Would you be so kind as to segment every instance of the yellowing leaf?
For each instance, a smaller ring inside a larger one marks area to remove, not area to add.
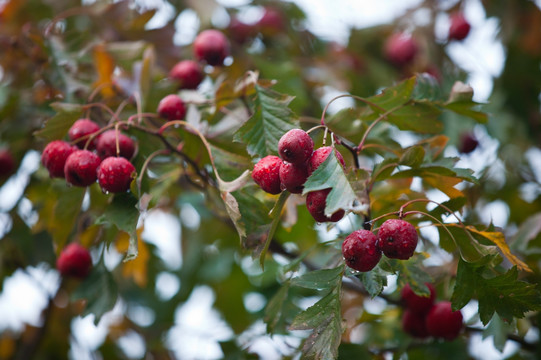
[[[508,245],[505,241],[505,237],[503,233],[499,232],[480,231],[476,229],[472,226],[465,227],[471,232],[475,234],[479,235],[487,239],[497,245],[504,255],[511,263],[515,265],[520,269],[525,271],[532,272],[528,265],[521,260],[512,253]]]
[[[100,89],[101,94],[105,97],[110,97],[114,95],[114,91],[112,85],[112,76],[115,68],[115,64],[114,60],[106,50],[104,45],[97,45],[94,49],[93,56],[97,74],[98,74],[98,78],[94,84],[95,87]]]
[[[462,192],[454,187],[454,186],[463,181],[463,180],[455,177],[443,176],[431,175],[427,175],[422,178],[426,183],[440,190],[452,199],[465,196]]]
[[[150,257],[148,248],[142,240],[141,235],[144,227],[141,228],[137,229],[138,247],[138,255],[135,259],[122,263],[122,275],[127,278],[132,278],[137,285],[143,288],[147,285],[148,261]],[[116,245],[118,251],[122,253],[126,252],[128,250],[130,237],[126,232],[120,232],[117,238]]]

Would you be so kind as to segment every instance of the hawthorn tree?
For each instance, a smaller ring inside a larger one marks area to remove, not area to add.
[[[493,338],[493,346],[501,352],[508,341],[517,344],[513,359],[539,358],[541,211],[539,163],[541,56],[541,12],[533,1],[482,2],[485,13],[499,23],[498,38],[506,49],[504,66],[487,103],[473,101],[474,88],[466,84],[468,74],[450,59],[447,47],[468,39],[471,25],[462,12],[465,1],[424,1],[387,25],[352,30],[346,46],[323,40],[306,29],[304,12],[293,3],[255,0],[247,6],[260,10],[261,17],[246,22],[239,7],[223,8],[213,1],[169,1],[175,15],[161,28],[146,26],[156,13],[129,1],[108,2],[14,0],[3,2],[0,14],[1,67],[0,100],[0,174],[3,188],[17,181],[25,186],[12,206],[3,205],[0,251],[2,280],[30,268],[57,269],[61,279],[43,310],[39,327],[28,325],[21,331],[6,329],[0,337],[0,353],[7,358],[65,358],[70,348],[71,319],[92,315],[96,324],[121,301],[124,305],[121,317],[109,326],[106,339],[95,351],[105,358],[125,358],[117,340],[132,331],[144,342],[145,354],[156,359],[171,356],[176,312],[201,285],[212,290],[214,308],[232,334],[219,342],[222,357],[234,359],[266,357],[251,346],[259,338],[287,340],[275,350],[283,358],[323,359],[375,357],[470,358],[469,341],[477,333]],[[171,269],[151,242],[142,235],[147,218],[158,211],[180,218],[182,266]],[[200,25],[197,38],[182,47],[174,45],[175,19],[188,11],[197,13]],[[158,277],[165,272],[181,283],[173,295],[164,299],[156,291]],[[493,224],[484,214],[496,203],[508,210],[503,224]],[[129,315],[132,308],[145,308],[155,316],[142,326]],[[39,169],[29,172],[21,162],[39,151],[41,158]],[[436,19],[451,19],[447,37],[435,35]],[[106,263],[107,255],[116,251],[123,254],[123,262]],[[211,19],[218,9],[229,22],[212,25]],[[247,305],[246,297],[254,294],[262,305],[255,309]],[[419,25],[412,14],[422,10],[428,20]],[[334,111],[329,108],[347,97],[352,103]],[[327,99],[329,87],[342,95]],[[256,325],[265,323],[265,331],[257,334]],[[185,222],[186,214],[198,220]]]

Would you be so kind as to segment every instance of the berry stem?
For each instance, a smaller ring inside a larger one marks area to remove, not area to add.
[[[381,121],[387,118],[390,114],[406,105],[407,103],[395,107],[387,111],[382,114],[375,120],[371,123],[363,135],[362,139],[357,147],[357,151],[359,154],[362,150],[367,137],[371,130]],[[383,111],[386,109],[382,109]]]
[[[444,205],[440,203],[433,200],[427,199],[415,199],[408,201],[401,206],[398,213],[402,214],[404,209],[408,206],[414,203],[421,202],[429,203],[433,203],[449,212],[449,214],[454,216],[457,220],[461,227],[465,228],[465,226],[462,222],[460,218],[454,212]]]
[[[325,125],[325,116],[328,108],[331,103],[340,98],[347,97],[349,97],[355,99],[364,103],[370,106],[378,108],[379,110],[384,112],[386,110],[385,109],[374,103],[369,101],[364,98],[355,95],[347,94],[343,94],[335,97],[328,102],[325,107],[322,113],[321,120],[321,125]]]
[[[170,153],[170,150],[166,149],[162,149],[154,152],[150,154],[143,164],[139,175],[136,181],[137,188],[138,190],[139,196],[141,196],[141,190],[142,180],[148,166],[153,159],[157,156],[162,155],[166,155]]]

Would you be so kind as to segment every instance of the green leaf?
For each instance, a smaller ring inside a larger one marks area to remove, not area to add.
[[[326,159],[311,175],[304,184],[303,195],[305,195],[309,192],[314,191],[331,188],[326,200],[325,216],[330,216],[339,209],[355,211],[359,210],[361,206],[361,202],[357,199],[356,195],[344,172],[342,165],[338,160],[334,149]]]
[[[107,312],[113,309],[118,297],[118,291],[117,286],[112,276],[108,271],[102,259],[92,270],[88,277],[77,287],[72,296],[72,300],[82,299],[86,299],[87,303],[82,315],[93,314],[95,315],[94,323],[97,325],[102,316]]]
[[[486,328],[483,332],[483,340],[491,336],[493,337],[493,343],[495,348],[502,352],[508,339],[508,333],[510,333],[510,326],[504,322],[502,320],[498,314],[494,314],[491,320]]]
[[[345,269],[341,266],[331,269],[323,269],[312,271],[295,278],[291,280],[292,285],[306,288],[311,289],[327,289],[336,287],[341,279],[341,276],[344,270]]]
[[[260,264],[263,269],[264,267],[265,257],[271,241],[272,241],[275,232],[281,217],[282,210],[284,206],[289,195],[288,191],[283,191],[280,195],[275,205],[271,211],[269,215],[272,220],[269,231],[268,231],[264,245],[264,246],[259,256],[260,260]]]
[[[263,87],[259,85],[255,85],[256,95],[256,112],[239,130],[236,135],[236,139],[242,141],[246,144],[248,153],[252,156],[263,157],[272,154],[277,154],[277,149],[278,143],[283,134],[292,129],[298,127],[298,122],[293,118],[293,114],[288,106],[293,98]]]
[[[386,110],[390,110],[399,106],[407,103],[411,99],[416,82],[416,77],[411,77],[393,86],[389,87],[383,90],[380,94],[367,98],[366,100]],[[377,110],[381,112],[377,107],[371,106],[373,110]]]
[[[269,333],[273,333],[284,312],[284,305],[288,296],[289,287],[291,283],[287,282],[282,285],[282,286],[269,301],[265,309],[264,320],[267,325],[267,329]]]
[[[385,259],[380,262],[380,266],[385,270],[398,274],[397,284],[398,288],[403,288],[407,283],[416,294],[423,296],[429,296],[429,290],[425,283],[431,283],[434,281],[431,277],[424,269],[421,262],[426,258],[421,254],[416,254],[407,260]]]
[[[379,295],[383,290],[386,285],[387,287],[387,272],[382,271],[378,266],[371,271],[359,273],[357,276],[372,299],[373,298]]]
[[[80,212],[86,189],[79,187],[69,187],[64,184],[60,187],[58,183],[54,183],[51,189],[58,198],[54,207],[54,217],[47,225],[57,245],[62,248],[72,231],[75,223]]]
[[[57,103],[52,103],[51,106],[57,113],[46,121],[44,127],[34,133],[35,136],[43,139],[49,142],[55,140],[62,139],[67,133],[69,129],[76,120],[82,117],[83,111],[83,107],[77,104]]]
[[[423,147],[419,146],[412,146],[407,149],[401,157],[398,164],[409,166],[414,168],[419,167],[422,163],[425,155],[425,151]]]
[[[460,115],[466,116],[476,121],[476,122],[484,124],[488,122],[488,115],[480,111],[475,110],[472,108],[478,107],[480,104],[473,101],[461,101],[445,104],[444,107],[445,109],[450,110]]]
[[[441,133],[443,130],[443,122],[437,118],[442,113],[437,107],[427,102],[412,101],[412,102],[397,109],[386,117],[386,121],[396,126],[400,129],[414,131],[421,133]]]

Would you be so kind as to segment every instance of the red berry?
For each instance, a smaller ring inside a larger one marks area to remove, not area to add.
[[[401,292],[401,299],[407,309],[413,312],[421,314],[426,314],[430,309],[434,303],[436,295],[435,289],[433,285],[429,283],[425,283],[429,289],[430,293],[428,297],[421,296],[414,293],[409,284],[406,284],[403,288]]]
[[[100,186],[104,192],[120,193],[128,191],[132,180],[135,174],[135,168],[128,160],[122,157],[109,157],[103,160],[98,169],[98,181]]]
[[[390,62],[397,66],[403,66],[409,64],[414,58],[418,50],[418,46],[414,39],[410,35],[403,33],[395,33],[388,38],[384,46],[385,55]]]
[[[9,176],[14,172],[16,167],[14,158],[10,151],[6,149],[0,149],[0,178],[8,177]]]
[[[218,30],[210,29],[202,32],[195,38],[193,46],[195,57],[199,60],[206,61],[209,65],[218,66],[222,65],[224,60],[229,54],[229,42],[223,33]]]
[[[51,178],[55,178],[53,177],[64,178],[64,169],[65,163],[69,155],[75,151],[76,147],[71,146],[70,144],[64,141],[56,140],[49,143],[45,148],[42,154],[41,159],[42,164],[48,169]]]
[[[312,154],[314,145],[313,141],[309,135],[304,131],[300,129],[291,129],[281,137],[278,143],[278,150],[280,157],[284,160],[293,164],[303,164],[309,159]]]
[[[353,232],[347,236],[342,244],[342,253],[346,263],[351,268],[363,272],[371,271],[378,263],[381,258],[382,254],[377,244],[377,237],[370,231],[362,229]]]
[[[417,245],[418,239],[418,235],[414,226],[408,222],[398,219],[389,219],[383,223],[378,232],[378,242],[379,246],[383,252],[388,258],[392,258],[405,260],[410,258],[413,254]]]
[[[86,150],[77,150],[69,155],[65,163],[64,172],[67,182],[75,186],[84,187],[93,184],[97,178],[97,170],[101,161],[97,155],[90,151]]]
[[[268,35],[273,35],[280,32],[284,30],[285,24],[283,17],[280,11],[270,7],[266,7],[264,11],[262,18],[258,21],[256,25],[263,34]]]
[[[429,335],[449,340],[454,340],[459,334],[463,325],[463,317],[460,311],[452,311],[451,303],[447,301],[443,301],[434,305],[428,313],[426,317],[426,327]]]
[[[107,131],[100,135],[97,143],[96,148],[98,154],[101,159],[104,159],[108,157],[117,156],[123,157],[127,159],[131,159],[135,151],[135,146],[134,142],[131,138],[120,132],[116,130],[112,129]],[[117,139],[118,138],[119,152],[117,155]]]
[[[308,168],[306,164],[295,165],[291,163],[287,162],[283,162],[279,170],[279,176],[282,188],[286,189],[292,193],[302,193],[304,183],[308,177]]]
[[[280,175],[279,174],[282,161],[278,156],[268,155],[257,162],[254,167],[252,174],[252,179],[266,192],[272,194],[279,194],[281,191]]]
[[[414,337],[419,338],[426,338],[429,334],[426,327],[425,320],[425,314],[415,312],[408,309],[404,311],[402,318],[402,327],[403,331]]]
[[[56,266],[61,275],[67,277],[71,277],[84,278],[88,276],[92,267],[92,262],[90,254],[88,250],[80,245],[75,243],[71,243],[65,247],[57,259]]]
[[[460,137],[458,149],[459,152],[467,154],[472,152],[478,147],[479,143],[476,137],[471,133],[465,133],[460,136]]]
[[[451,15],[450,20],[450,24],[448,36],[448,40],[462,40],[467,37],[470,31],[471,27],[468,21],[464,17],[463,13],[459,12]]]
[[[333,213],[330,218],[325,215],[326,199],[331,189],[326,189],[310,192],[308,193],[306,199],[306,205],[308,210],[314,219],[318,222],[336,222],[340,220],[344,216],[345,212],[344,210],[340,209]]]
[[[234,41],[240,44],[246,43],[250,38],[254,37],[255,33],[254,26],[242,22],[235,17],[232,18],[228,27],[230,36]]]
[[[173,67],[169,73],[169,77],[179,83],[179,89],[196,89],[202,81],[204,76],[201,68],[197,62],[190,60],[185,60],[179,62]]]
[[[161,117],[170,120],[183,120],[186,114],[186,110],[185,105],[182,99],[178,96],[174,94],[170,94],[163,98],[159,103],[157,111]]]
[[[333,149],[333,148],[329,146],[325,146],[319,148],[314,151],[309,160],[309,173],[312,174],[327,158]],[[345,162],[342,155],[338,150],[334,149],[337,158],[340,162],[345,169]]]
[[[89,119],[79,119],[72,125],[68,132],[69,139],[73,142],[76,142],[77,147],[83,149],[88,139],[87,135],[88,136],[100,130],[99,125]],[[96,138],[94,138],[89,144],[87,148],[91,150],[95,148],[96,142]],[[86,138],[77,141],[77,140],[84,137]]]

